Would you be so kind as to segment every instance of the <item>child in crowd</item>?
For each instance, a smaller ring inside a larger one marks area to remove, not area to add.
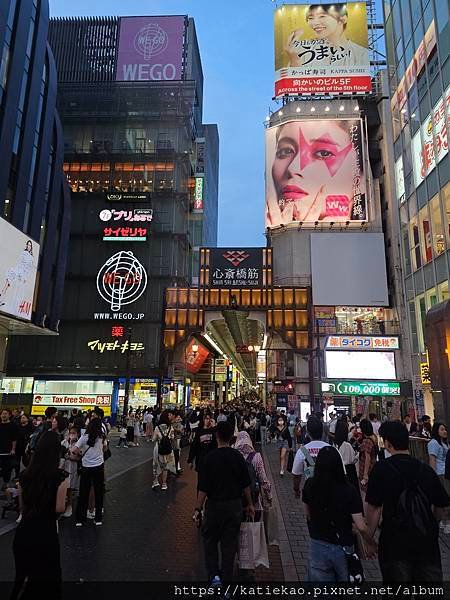
[[[66,509],[62,516],[65,517],[71,517],[73,512],[72,505],[73,495],[79,488],[79,474],[78,469],[80,456],[74,456],[71,452],[79,438],[77,427],[71,426],[69,430],[68,439],[62,441],[61,444],[65,450],[64,459],[64,470],[68,472],[70,477],[67,495],[67,502]]]
[[[125,448],[127,448],[129,447],[127,441],[127,428],[124,426],[122,426],[120,430],[120,435],[119,442],[116,447],[120,447],[122,444],[123,443]]]

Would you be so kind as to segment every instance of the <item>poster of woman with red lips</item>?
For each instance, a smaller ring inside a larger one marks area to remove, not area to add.
[[[292,120],[266,130],[266,229],[297,222],[307,225],[322,221],[335,222],[363,222],[368,220],[368,208],[362,137],[362,123],[360,119],[312,119],[308,120]]]

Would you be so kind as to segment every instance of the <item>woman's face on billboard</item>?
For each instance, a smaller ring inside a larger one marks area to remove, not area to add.
[[[351,142],[348,127],[342,129],[335,120],[319,120],[304,122],[290,122],[279,129],[275,155],[272,172],[279,207],[282,213],[292,213],[287,220],[301,221],[316,220],[328,217],[348,219],[351,213],[353,198],[353,181],[356,165],[356,153]]]
[[[338,15],[329,14],[321,6],[310,11],[307,16],[307,22],[315,34],[318,39],[327,39],[335,37],[337,35],[342,35],[343,31],[343,22],[340,20]]]

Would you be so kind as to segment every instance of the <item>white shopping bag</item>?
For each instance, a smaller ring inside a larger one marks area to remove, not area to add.
[[[264,527],[264,523],[261,521],[259,522],[245,522],[241,524],[239,542],[239,553],[238,560],[240,569],[253,569],[260,565],[269,568],[269,561]]]

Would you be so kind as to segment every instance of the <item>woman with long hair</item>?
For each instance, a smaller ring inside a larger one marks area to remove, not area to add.
[[[276,425],[271,428],[271,435],[276,438],[277,447],[280,453],[280,475],[283,476],[285,471],[288,457],[287,453],[292,450],[292,440],[286,420],[283,415],[279,415],[276,422]]]
[[[250,435],[247,432],[243,431],[238,433],[234,447],[237,450],[241,453],[244,459],[253,465],[257,479],[258,494],[253,499],[254,507],[256,512],[260,511],[267,510],[272,506],[272,495],[271,484],[266,473],[263,459],[260,453],[255,451]]]
[[[348,482],[343,466],[342,459],[335,447],[325,446],[320,450],[315,462],[314,476],[306,480],[303,491],[303,500],[310,536],[309,571],[309,581],[320,582],[341,582],[350,581],[347,563],[347,555],[354,553],[353,523],[362,535],[368,546],[368,553],[373,555],[374,543],[364,519],[361,497],[354,487]]]
[[[68,481],[68,474],[60,469],[61,443],[59,435],[53,431],[48,431],[41,434],[29,466],[21,473],[19,485],[22,519],[16,530],[13,546],[16,571],[15,582],[11,599],[39,596],[38,591],[43,590],[46,598],[56,598],[60,596],[61,573],[60,556],[57,522],[57,513],[64,513]]]
[[[102,522],[104,487],[104,451],[107,445],[100,418],[91,419],[86,431],[75,444],[72,453],[75,457],[81,454],[81,467],[79,494],[76,515],[76,526],[80,527],[86,522],[90,490],[92,484],[94,490],[95,502],[95,516],[94,521],[96,526],[101,526]]]
[[[348,441],[349,431],[348,421],[347,417],[341,417],[336,424],[334,443],[342,458],[344,464],[347,477],[349,482],[359,491],[358,477],[356,468],[357,454],[352,446]]]
[[[445,470],[446,456],[449,449],[448,440],[448,433],[446,425],[441,422],[435,422],[432,427],[431,434],[431,439],[427,446],[429,459],[429,463],[438,476],[447,493],[450,493],[450,481],[445,478]],[[450,511],[447,507],[443,512],[442,520],[440,522],[440,526],[446,534],[450,533]]]
[[[155,490],[161,486],[162,491],[167,491],[167,479],[169,471],[176,475],[176,469],[175,458],[173,450],[173,443],[175,432],[170,422],[168,411],[164,411],[161,415],[158,425],[155,427],[152,440],[154,442],[153,457],[153,474],[154,480],[151,488]],[[167,445],[167,452],[163,447]]]
[[[367,419],[362,419],[359,426],[363,436],[360,449],[359,460],[359,475],[361,491],[364,500],[370,473],[375,465],[378,453],[378,440],[373,431],[373,427],[371,421]]]

